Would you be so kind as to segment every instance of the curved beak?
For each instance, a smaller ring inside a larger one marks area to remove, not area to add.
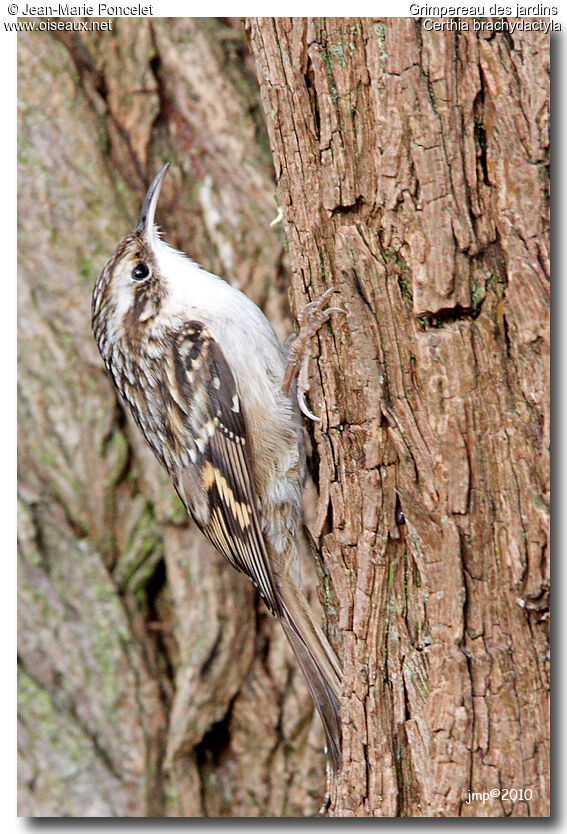
[[[158,173],[154,178],[143,201],[137,226],[137,231],[141,233],[150,244],[153,240],[154,218],[161,187],[166,173],[171,163],[166,162]]]

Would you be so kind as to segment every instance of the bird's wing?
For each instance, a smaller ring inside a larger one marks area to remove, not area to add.
[[[259,519],[252,470],[252,460],[243,407],[232,372],[219,345],[205,326],[197,321],[190,321],[172,339],[172,367],[168,372],[169,390],[174,383],[176,407],[183,415],[186,466],[175,480],[179,493],[201,529],[223,556],[237,569],[245,573],[258,588],[272,614],[280,614],[279,596],[275,583]]]

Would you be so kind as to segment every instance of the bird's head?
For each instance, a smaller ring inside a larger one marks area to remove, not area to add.
[[[167,162],[153,180],[144,199],[136,229],[122,240],[103,268],[95,285],[92,302],[92,319],[94,335],[102,352],[104,346],[112,344],[120,336],[126,334],[133,338],[152,320],[158,315],[166,290],[160,270],[158,250],[161,244],[154,222],[157,203],[164,178],[169,166]]]

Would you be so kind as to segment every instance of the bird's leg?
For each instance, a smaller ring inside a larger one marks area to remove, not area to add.
[[[305,401],[305,395],[309,389],[308,371],[309,367],[311,340],[325,322],[329,320],[333,313],[341,313],[346,315],[346,311],[339,307],[325,307],[327,300],[331,294],[338,291],[334,286],[322,293],[320,298],[307,304],[298,314],[299,332],[295,337],[288,354],[288,360],[281,388],[282,392],[287,395],[293,380],[297,375],[297,399],[300,410],[313,421],[321,421],[308,408]]]

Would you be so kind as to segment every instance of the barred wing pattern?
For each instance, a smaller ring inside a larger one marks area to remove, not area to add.
[[[257,510],[252,472],[252,465],[244,413],[233,375],[220,347],[203,323],[190,320],[176,333],[172,343],[172,358],[179,405],[183,407],[186,433],[185,442],[191,466],[179,478],[188,508],[203,532],[223,556],[238,570],[246,574],[258,589],[272,614],[280,615],[281,608]],[[208,512],[198,517],[191,505],[191,492],[196,486],[205,497]],[[198,484],[191,482],[196,472]]]

